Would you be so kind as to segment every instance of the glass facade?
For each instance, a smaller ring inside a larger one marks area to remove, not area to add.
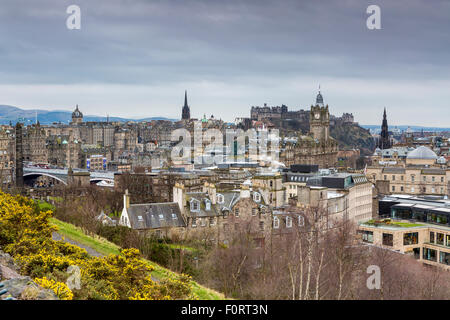
[[[443,264],[450,265],[450,253],[444,252],[440,252],[439,258],[439,262]]]
[[[437,255],[436,250],[431,249],[427,248],[424,248],[423,251],[423,258],[424,260],[433,261],[437,262]]]
[[[420,222],[425,222],[435,224],[446,225],[450,225],[450,213],[442,212],[437,212],[437,210],[428,210],[420,208],[410,207],[405,207],[396,205],[392,205],[390,216],[395,219],[410,220],[414,220]]]

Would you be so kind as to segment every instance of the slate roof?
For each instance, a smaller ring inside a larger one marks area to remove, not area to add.
[[[385,173],[401,174],[405,174],[406,171],[405,168],[397,167],[386,167],[384,168],[383,168],[382,172]]]
[[[168,203],[159,203],[137,204],[132,204],[127,210],[130,223],[132,228],[138,230],[153,229],[175,227],[184,227],[186,226],[179,207],[177,203],[173,202]]]
[[[206,210],[206,205],[205,200],[210,200],[209,194],[202,192],[190,192],[186,193],[186,209],[185,213],[190,217],[196,218],[197,217],[214,217],[223,215],[223,211],[232,211],[234,206],[240,199],[240,191],[231,191],[226,192],[216,192],[216,198],[217,202],[214,206],[211,202],[211,210]],[[200,210],[195,212],[190,211],[190,203],[193,199],[200,201]],[[261,206],[266,206],[262,193],[261,196],[261,200],[258,204]],[[222,195],[224,200],[223,203],[219,203],[219,195]],[[253,195],[256,191],[250,191],[250,196],[253,200]]]

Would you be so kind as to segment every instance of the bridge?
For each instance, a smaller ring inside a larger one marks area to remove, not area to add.
[[[35,167],[24,167],[23,170],[24,182],[29,184],[35,180],[40,177],[47,177],[53,179],[57,183],[61,183],[68,186],[68,169],[50,169]],[[79,169],[73,169],[73,172],[88,172],[90,175],[90,180],[91,184],[95,184],[99,183],[103,186],[114,186],[114,172],[109,172],[101,171],[103,172],[93,171],[91,172],[87,170]]]

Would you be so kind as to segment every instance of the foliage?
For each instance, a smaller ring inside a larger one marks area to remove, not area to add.
[[[45,278],[44,276],[43,278],[35,278],[34,280],[37,284],[46,289],[50,289],[62,300],[72,300],[73,296],[72,292],[66,284],[61,282],[58,282],[54,280]]]
[[[0,244],[4,250],[12,255],[21,267],[22,272],[35,278],[42,285],[56,291],[64,298],[72,298],[63,285],[69,275],[66,272],[69,266],[78,266],[81,271],[81,289],[73,289],[73,299],[128,299],[138,297],[152,299],[190,299],[195,298],[190,283],[184,274],[157,283],[151,279],[151,272],[155,269],[141,258],[139,250],[135,249],[124,249],[118,254],[110,254],[102,258],[89,256],[85,249],[60,241],[54,241],[51,234],[57,229],[48,222],[53,212],[49,211],[41,212],[39,204],[19,195],[13,196],[0,192]]]

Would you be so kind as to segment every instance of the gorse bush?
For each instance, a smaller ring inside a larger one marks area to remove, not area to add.
[[[45,288],[51,289],[62,299],[153,299],[195,299],[191,286],[189,276],[181,275],[175,278],[169,278],[157,283],[150,277],[154,268],[141,258],[139,250],[131,248],[122,250],[120,255],[110,255],[103,257],[93,257],[88,254],[85,249],[60,241],[52,240],[52,233],[57,229],[49,224],[49,219],[52,215],[51,211],[41,211],[39,205],[31,200],[21,196],[13,196],[0,192],[0,245],[4,250],[12,255],[21,268],[22,272],[34,278],[36,282]],[[64,284],[70,275],[66,272],[69,266],[78,266],[80,270],[80,288],[71,290]]]

